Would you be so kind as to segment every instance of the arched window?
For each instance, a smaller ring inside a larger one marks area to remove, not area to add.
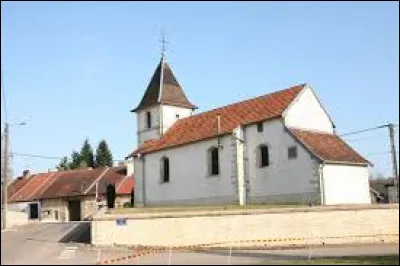
[[[209,148],[209,171],[210,175],[218,175],[219,173],[219,152],[218,148],[214,147],[213,146],[210,150]]]
[[[259,167],[265,167],[269,166],[269,150],[267,145],[260,145],[258,148],[258,163]]]
[[[165,157],[164,156],[161,160],[161,174],[162,180],[161,178],[162,183],[168,183],[170,180],[170,171],[169,162],[169,158]]]
[[[147,128],[151,128],[151,113],[150,112],[146,112],[146,122]]]

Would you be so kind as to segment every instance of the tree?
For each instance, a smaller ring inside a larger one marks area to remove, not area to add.
[[[81,165],[81,161],[80,154],[78,152],[74,151],[73,151],[71,156],[72,160],[73,161],[69,163],[69,168],[72,169],[76,169],[80,167]]]
[[[111,167],[113,162],[113,160],[111,152],[105,140],[101,140],[96,150],[96,167],[100,167],[107,166]]]
[[[80,155],[80,159],[82,164],[79,165],[82,167],[94,167],[95,163],[94,162],[94,157],[93,150],[90,144],[88,139],[86,139],[81,149]]]
[[[70,166],[68,162],[68,158],[65,156],[56,167],[59,170],[69,170],[70,168]]]

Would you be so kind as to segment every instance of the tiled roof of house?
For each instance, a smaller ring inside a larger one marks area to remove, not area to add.
[[[11,182],[8,186],[8,199],[9,199],[16,193],[28,182],[28,178],[25,178],[21,176],[22,177],[18,177]]]
[[[89,168],[63,171],[35,174],[30,177],[13,182],[10,186],[9,191],[16,191],[9,198],[9,202],[25,202],[42,199],[60,198],[62,197],[95,195],[96,191],[96,187],[95,183],[99,181],[99,193],[103,194],[106,190],[106,186],[110,183],[115,185],[117,188],[126,176],[125,171],[121,171],[122,167],[104,167],[93,169]]]
[[[35,200],[34,195],[35,197],[37,195],[37,191],[41,189],[48,184],[49,184],[48,181],[53,177],[55,173],[51,172],[49,173],[44,173],[36,174],[31,176],[23,187],[10,198],[10,202],[18,202]]]
[[[180,86],[171,69],[167,63],[164,58],[162,58],[156,69],[148,86],[140,103],[132,112],[151,106],[158,103],[168,104],[169,105],[185,107],[193,109],[198,108],[190,102],[187,98],[181,86]]]
[[[98,193],[100,194],[104,194],[106,193],[106,189],[109,184],[111,184],[115,186],[115,188],[117,188],[119,184],[126,176],[126,175],[121,173],[119,168],[109,168],[107,172],[103,174],[101,178],[98,181],[99,184],[98,189]],[[91,189],[85,194],[88,195],[95,195],[96,193],[96,187],[94,184]]]
[[[84,195],[85,193],[101,175],[103,173],[108,169],[106,168],[94,168],[96,169],[84,168],[86,169],[81,169],[66,171],[62,171],[61,174],[53,184],[51,185],[42,193],[41,198],[55,198],[71,196],[77,196]]]
[[[178,120],[159,140],[150,140],[145,142],[135,151],[127,157],[135,156],[140,153],[144,154],[176,146],[217,136],[218,135],[217,126],[217,116],[220,115],[220,135],[232,132],[237,126],[249,124],[261,121],[280,117],[287,107],[296,97],[306,84],[302,84],[283,90],[279,91],[255,98],[236,103],[202,113]]]
[[[130,194],[132,190],[134,187],[134,176],[128,176],[124,178],[117,187],[116,194],[119,195],[126,194]]]
[[[360,155],[338,136],[335,134],[322,133],[290,128],[287,129],[311,152],[323,161],[343,163],[369,164],[369,161],[364,158]]]

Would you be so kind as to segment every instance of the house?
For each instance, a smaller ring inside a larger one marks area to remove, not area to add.
[[[309,84],[298,85],[285,89],[204,112],[195,114],[196,107],[187,97],[166,60],[162,57],[138,106],[130,111],[136,113],[138,147],[126,158],[133,158],[135,171],[135,204],[139,206],[166,205],[241,204],[272,203],[291,204],[297,203],[330,205],[341,204],[371,204],[368,177],[368,167],[370,163],[340,138],[336,133],[333,121]]]
[[[52,171],[45,173],[30,174],[24,171],[24,175],[15,179],[8,187],[8,200],[10,209],[22,211],[26,211],[29,219],[33,219],[63,221],[77,221],[88,219],[97,212],[100,206],[105,206],[106,196],[106,189],[109,184],[115,186],[116,196],[116,207],[121,207],[127,202],[131,202],[133,192],[134,180],[132,173],[127,173],[127,167],[114,167],[90,168],[62,171]]]

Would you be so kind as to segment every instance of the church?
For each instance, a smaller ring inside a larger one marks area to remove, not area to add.
[[[241,101],[208,111],[196,113],[197,106],[187,97],[163,55],[140,102],[131,112],[136,113],[137,123],[137,148],[126,158],[133,158],[135,177],[135,206],[201,205],[236,204],[240,205],[255,204],[301,204],[316,205],[367,204],[371,203],[368,178],[371,163],[353,149],[335,133],[335,125],[310,84],[299,84],[254,98]]]

